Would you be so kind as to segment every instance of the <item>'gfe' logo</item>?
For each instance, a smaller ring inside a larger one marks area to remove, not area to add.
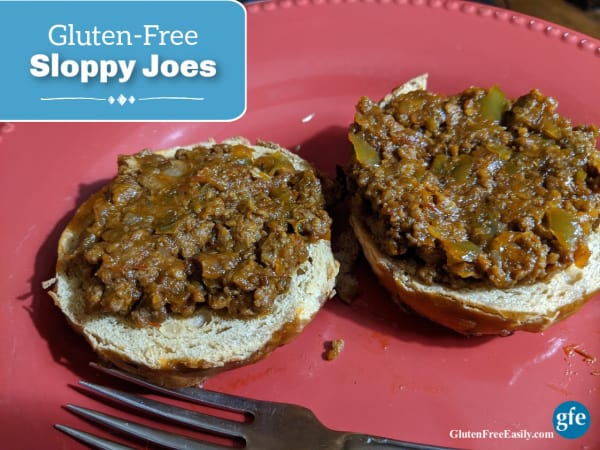
[[[554,410],[553,423],[555,431],[564,438],[573,439],[578,438],[585,434],[589,428],[590,424],[590,415],[588,409],[581,403],[574,401],[569,401],[562,403]]]

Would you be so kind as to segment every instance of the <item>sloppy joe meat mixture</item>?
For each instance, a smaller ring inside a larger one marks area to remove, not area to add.
[[[470,88],[456,95],[442,96],[425,91],[416,91],[402,95],[382,106],[365,97],[359,101],[349,137],[354,145],[354,156],[349,172],[351,182],[362,201],[363,215],[380,249],[393,258],[411,258],[418,261],[418,276],[427,283],[440,282],[456,286],[463,286],[479,282],[502,288],[545,279],[556,271],[572,264],[582,267],[587,263],[590,253],[585,239],[599,224],[600,184],[600,157],[596,145],[598,130],[593,126],[575,126],[556,112],[557,102],[535,90],[514,100],[508,99],[498,87],[488,89]]]
[[[84,288],[87,310],[107,312],[129,317],[135,325],[158,324],[171,314],[187,318],[200,307],[207,307],[241,317],[253,316],[270,310],[276,297],[287,291],[291,278],[308,257],[307,243],[329,238],[331,221],[325,210],[320,182],[312,170],[297,170],[280,151],[254,158],[252,149],[243,145],[222,145],[209,148],[199,146],[191,150],[179,150],[173,159],[146,151],[135,155],[119,157],[117,177],[92,202],[93,219],[82,234],[80,245],[73,256],[73,266],[88,272],[90,283]]]

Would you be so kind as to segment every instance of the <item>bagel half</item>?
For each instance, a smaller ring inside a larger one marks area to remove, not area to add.
[[[435,283],[427,284],[418,277],[419,261],[407,258],[392,258],[379,248],[364,220],[365,216],[363,199],[356,193],[352,200],[351,225],[361,245],[364,254],[379,281],[391,294],[395,301],[422,316],[465,335],[507,335],[517,330],[538,332],[578,311],[581,306],[600,289],[600,231],[597,227],[588,237],[587,244],[590,254],[587,264],[581,268],[572,265],[556,273],[547,280],[502,289],[476,282],[471,286],[457,288]],[[384,105],[396,96],[415,90],[425,90],[427,86],[427,75],[422,75],[397,88],[383,99],[379,105]]]
[[[126,371],[134,373],[162,386],[177,387],[194,385],[221,371],[254,362],[266,356],[279,346],[288,342],[303,330],[327,300],[334,295],[334,284],[339,265],[333,256],[329,240],[322,239],[308,244],[308,259],[294,272],[287,292],[276,297],[271,312],[249,317],[228,316],[209,308],[200,308],[190,317],[169,316],[157,326],[133,326],[126,318],[108,313],[88,313],[84,304],[82,287],[86,281],[78,278],[77,271],[67,270],[67,258],[79,244],[80,237],[92,212],[93,200],[101,191],[81,205],[59,239],[55,282],[49,293],[74,329],[83,335],[102,361],[109,362]],[[254,146],[241,137],[222,142],[230,145],[241,144],[253,149],[255,157],[278,151],[284,153],[296,169],[313,170],[309,164],[297,155],[272,144],[260,143]],[[178,148],[158,152],[167,157],[173,157]],[[215,145],[211,142],[202,146]]]

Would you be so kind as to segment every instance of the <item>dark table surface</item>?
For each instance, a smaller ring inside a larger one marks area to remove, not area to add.
[[[588,35],[600,39],[600,0],[492,0],[483,0],[479,3],[484,3],[523,13],[549,21]]]

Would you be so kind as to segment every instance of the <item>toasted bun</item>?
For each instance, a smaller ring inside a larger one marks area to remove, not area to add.
[[[452,288],[438,284],[427,285],[417,275],[418,265],[414,260],[391,258],[378,248],[363,220],[362,198],[354,197],[350,222],[365,255],[379,281],[392,294],[394,301],[407,306],[418,314],[461,333],[469,335],[494,334],[507,335],[516,330],[541,331],[558,321],[576,312],[600,287],[600,230],[596,229],[588,238],[588,247],[591,253],[588,263],[582,269],[572,265],[545,281],[503,289],[479,284],[469,288]],[[382,100],[382,104],[389,102],[394,96],[417,89],[426,89],[427,75],[422,75],[396,89]]]
[[[292,339],[310,322],[326,300],[334,295],[334,283],[338,269],[328,239],[309,244],[309,259],[295,272],[288,291],[275,299],[271,313],[248,318],[233,318],[206,308],[187,318],[169,317],[158,326],[134,327],[124,318],[108,314],[90,314],[85,311],[81,281],[65,271],[65,258],[78,243],[85,217],[92,213],[93,195],[79,209],[60,237],[55,284],[49,293],[75,330],[83,335],[102,360],[109,362],[125,370],[142,376],[156,383],[172,387],[188,386],[200,383],[207,377],[224,370],[257,361]],[[276,151],[284,152],[297,169],[310,169],[308,163],[298,156],[273,144],[252,145],[244,139],[238,138],[224,142],[231,144],[239,143],[252,147],[256,156]],[[159,152],[168,157],[173,157],[177,148]]]

